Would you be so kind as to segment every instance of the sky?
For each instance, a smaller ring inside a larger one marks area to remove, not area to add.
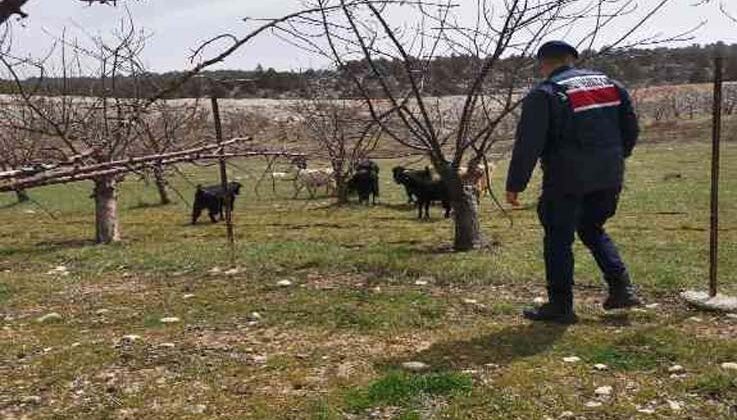
[[[191,67],[189,59],[192,49],[204,41],[222,33],[245,34],[252,26],[242,21],[244,17],[274,18],[299,9],[302,3],[298,0],[124,0],[118,4],[128,4],[125,8],[106,5],[89,6],[80,0],[30,0],[24,10],[31,16],[23,21],[11,23],[15,54],[37,56],[47,51],[53,39],[66,29],[68,34],[84,37],[88,34],[109,34],[127,13],[131,14],[138,27],[147,30],[151,37],[147,45],[144,60],[148,68],[154,71],[182,70]],[[643,37],[653,34],[674,34],[683,32],[705,21],[705,25],[695,35],[695,39],[682,45],[693,43],[712,43],[720,40],[729,43],[737,43],[737,26],[720,13],[715,0],[706,6],[692,7],[700,0],[672,0],[669,6],[638,31],[638,36]],[[240,69],[253,69],[260,63],[264,68],[273,67],[281,70],[323,67],[325,63],[318,58],[295,48],[273,36],[266,35],[249,44],[227,60],[219,68]],[[644,7],[653,7],[660,0],[639,0]],[[457,0],[461,3],[475,4],[477,0]],[[737,3],[733,0],[724,0],[728,3]],[[737,5],[733,7],[737,16]],[[616,36],[616,30],[609,35]]]

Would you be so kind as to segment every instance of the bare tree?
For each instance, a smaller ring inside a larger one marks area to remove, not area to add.
[[[348,183],[359,163],[367,159],[370,153],[375,150],[381,135],[380,128],[367,113],[362,104],[351,101],[328,98],[319,87],[312,87],[309,100],[300,101],[291,108],[299,118],[297,134],[307,140],[313,148],[313,153],[328,160],[332,166],[339,205],[348,203]]]
[[[8,171],[12,169],[26,167],[37,164],[43,161],[42,150],[42,143],[43,139],[41,134],[27,131],[20,128],[21,124],[26,124],[35,118],[28,110],[22,110],[19,114],[21,121],[12,121],[8,120],[6,115],[0,114],[6,120],[0,129],[0,170],[4,171]],[[24,202],[29,201],[29,197],[25,189],[20,188],[15,191],[18,202]],[[7,103],[3,106],[13,106]]]
[[[110,39],[92,38],[89,48],[61,37],[56,55],[50,56],[44,61],[35,62],[25,59],[15,59],[6,54],[0,57],[8,74],[15,80],[18,96],[24,105],[23,112],[31,111],[35,116],[35,125],[21,127],[27,131],[44,133],[54,140],[49,146],[56,154],[59,162],[86,151],[92,151],[89,157],[97,163],[108,162],[126,157],[129,150],[138,137],[137,126],[145,110],[145,89],[141,82],[145,72],[139,60],[139,56],[145,45],[146,35],[135,28],[131,21],[123,21],[120,28]],[[94,179],[94,190],[92,196],[95,200],[96,242],[101,244],[120,241],[117,207],[117,186],[122,178],[118,175],[102,175]],[[89,77],[94,74],[93,92],[95,96],[81,97],[72,91],[70,81],[74,76]],[[35,71],[38,82],[31,86],[21,80],[21,74],[28,74]],[[121,92],[123,78],[133,86],[131,91]],[[56,64],[61,72],[52,79],[47,76]],[[52,63],[51,57],[55,57],[57,61]]]
[[[172,151],[186,149],[202,143],[203,139],[200,135],[203,127],[207,126],[208,118],[206,112],[201,106],[197,100],[178,105],[165,101],[159,101],[150,106],[146,113],[142,113],[141,118],[135,126],[141,139],[135,143],[132,152],[137,155],[164,155]],[[160,199],[160,204],[165,205],[171,202],[168,193],[167,168],[163,165],[163,159],[153,163],[151,171]]]
[[[21,9],[30,0],[0,0],[0,24],[5,23],[11,16],[16,15],[20,18],[25,18],[29,16]],[[96,3],[105,4],[116,6],[119,0],[74,0],[77,2],[82,2],[91,5]]]
[[[589,49],[597,42],[602,31],[613,29],[620,16],[636,13],[637,2],[633,0],[520,0],[498,1],[486,0],[458,3],[449,0],[388,2],[332,0],[312,0],[311,6],[322,11],[318,19],[308,16],[275,29],[287,40],[330,60],[351,83],[367,110],[386,136],[407,148],[426,154],[448,188],[454,215],[454,246],[457,251],[480,247],[484,242],[479,222],[477,204],[472,190],[464,186],[458,171],[466,159],[469,167],[482,162],[499,139],[497,130],[518,107],[521,100],[521,90],[533,81],[533,53],[541,42],[550,37],[564,37],[574,25],[580,46]],[[466,95],[456,101],[434,98],[426,93],[432,81],[432,63],[437,57],[452,54],[468,56],[469,67],[464,83]],[[664,0],[654,5],[605,50],[610,50],[630,39],[639,27],[669,2]]]

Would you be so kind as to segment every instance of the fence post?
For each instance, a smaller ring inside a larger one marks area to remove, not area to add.
[[[220,157],[219,161],[221,184],[224,194],[224,199],[225,215],[227,231],[227,238],[231,247],[231,258],[234,258],[234,243],[235,243],[231,209],[232,203],[232,198],[229,192],[227,172],[225,150],[223,143],[222,123],[220,113],[218,100],[216,96],[212,96],[211,101],[217,141],[220,146],[219,151]]]
[[[710,232],[710,270],[709,291],[711,297],[715,297],[718,292],[718,268],[719,212],[719,187],[720,165],[720,149],[722,121],[723,57],[719,53],[715,58],[714,94],[713,115],[712,152],[711,183],[711,209]]]

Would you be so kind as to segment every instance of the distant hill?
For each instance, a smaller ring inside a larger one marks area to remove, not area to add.
[[[588,67],[601,70],[631,87],[639,87],[702,83],[708,82],[712,77],[713,58],[717,48],[723,49],[726,57],[726,79],[737,81],[737,44],[731,45],[716,44],[704,46],[696,45],[680,48],[633,49],[620,51],[598,56],[592,52],[584,52],[583,57],[591,57],[584,63]],[[306,93],[305,86],[318,81],[331,96],[348,98],[358,96],[347,76],[339,72],[327,70],[308,70],[303,72],[277,71],[271,68],[264,69],[260,66],[253,70],[230,70],[208,71],[184,85],[170,96],[176,98],[208,96],[213,85],[208,79],[218,79],[217,95],[227,98],[270,98],[279,99],[304,97]],[[433,96],[460,95],[464,93],[475,68],[481,65],[480,61],[472,57],[459,55],[437,58],[430,65],[428,79],[425,84],[426,93]],[[178,71],[160,74],[148,74],[136,80],[124,80],[119,90],[121,96],[131,96],[137,90],[150,91],[171,83],[182,75]],[[526,87],[536,79],[532,63],[525,59],[510,57],[500,62],[500,70],[492,75],[492,82],[509,74],[504,70],[515,69],[516,78],[520,88]],[[97,95],[101,88],[97,80],[90,78],[76,78],[66,83],[75,95]],[[392,82],[401,85],[406,83],[401,63],[383,60],[376,63],[383,73],[391,76]],[[48,79],[40,82],[48,93],[58,92],[60,80]],[[351,62],[351,68],[370,77],[371,72],[365,62]],[[0,80],[0,93],[12,93],[14,88],[12,83]],[[39,80],[29,79],[26,83],[30,86],[38,85]],[[382,96],[377,85],[374,94]],[[527,69],[520,74],[519,69]]]

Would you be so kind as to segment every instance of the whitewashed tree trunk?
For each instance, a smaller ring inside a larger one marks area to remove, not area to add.
[[[168,195],[167,186],[167,182],[165,176],[164,168],[158,164],[153,170],[155,183],[159,194],[160,200],[160,204],[165,205],[170,204],[171,201]]]
[[[102,177],[94,180],[95,184],[94,192],[96,225],[96,243],[101,244],[108,244],[120,241],[118,213],[117,212],[117,180],[113,177]]]
[[[442,164],[435,166],[439,173],[443,174],[443,178],[449,193],[450,203],[453,211],[454,227],[454,250],[463,252],[481,248],[485,242],[483,237],[479,220],[478,206],[478,202],[472,186],[468,186],[464,185],[457,171],[453,171],[449,166]]]
[[[477,199],[472,187],[468,186],[461,186],[461,193],[453,201],[452,205],[454,213],[454,228],[455,232],[454,239],[454,249],[457,251],[467,251],[480,248],[483,245],[484,241],[480,226]]]

